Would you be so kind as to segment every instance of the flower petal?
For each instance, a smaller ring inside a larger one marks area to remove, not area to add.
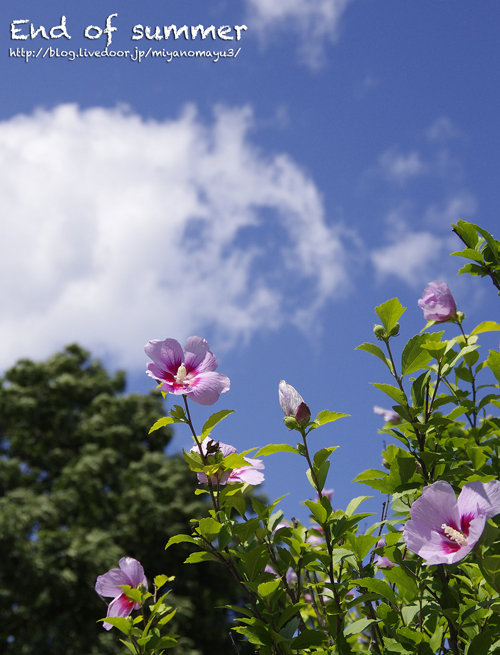
[[[228,377],[222,374],[212,371],[208,371],[198,375],[190,381],[191,389],[187,394],[192,400],[202,405],[213,405],[219,398],[220,394],[228,391],[230,387],[230,381]]]
[[[304,402],[302,397],[293,386],[289,385],[282,379],[279,384],[279,400],[282,410],[286,416],[294,416],[299,405]]]
[[[437,481],[423,489],[422,496],[415,501],[412,506],[410,512],[412,521],[422,527],[441,532],[441,526],[444,524],[458,530],[460,529],[460,517],[455,492],[450,484],[444,481]]]
[[[425,526],[418,522],[411,520],[404,525],[403,538],[409,549],[424,559],[427,565],[446,563],[450,563],[454,555],[467,549],[465,553],[457,558],[460,559],[470,552],[472,547],[465,546],[460,548],[458,545],[452,546],[450,541],[437,531]]]
[[[208,342],[204,339],[196,336],[192,336],[187,339],[184,348],[184,353],[186,368],[188,372],[193,371],[200,373],[208,371],[215,371],[218,365],[217,357],[210,351]]]
[[[478,481],[466,484],[462,489],[458,499],[458,508],[462,517],[470,516],[472,518],[478,515],[478,507],[486,514],[486,520],[500,514],[500,481],[496,480],[485,484]]]
[[[139,609],[139,604],[129,599],[123,593],[113,600],[108,606],[107,617],[128,617],[134,609]],[[104,622],[103,626],[106,630],[110,630],[113,627],[110,623]]]
[[[130,584],[129,579],[125,572],[120,569],[115,568],[98,577],[95,586],[95,590],[100,596],[116,598],[122,594],[123,592],[120,585]]]
[[[256,485],[261,484],[264,480],[264,474],[252,466],[247,467],[243,467],[232,470],[229,478],[228,483],[232,483],[243,482],[247,483],[251,485]]]
[[[153,340],[149,341],[144,348],[145,352],[161,369],[169,372],[174,375],[176,375],[178,369],[183,360],[184,354],[179,342],[174,339],[165,339],[164,341],[158,340]]]
[[[129,557],[120,558],[119,564],[120,568],[128,578],[130,582],[122,583],[123,584],[127,584],[135,588],[142,584],[147,587],[147,582],[142,565],[136,559]]]

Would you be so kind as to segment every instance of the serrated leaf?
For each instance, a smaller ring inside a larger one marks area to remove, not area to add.
[[[359,505],[364,501],[371,498],[371,496],[358,496],[350,501],[345,511],[345,515],[349,517],[353,515]]]
[[[396,297],[375,308],[377,314],[382,322],[387,333],[390,333],[406,309],[406,308],[402,306],[400,302]]]
[[[484,321],[477,326],[472,332],[471,334],[474,335],[486,332],[496,331],[500,331],[500,325],[494,321]]]
[[[388,600],[395,605],[397,604],[397,599],[395,594],[391,587],[384,581],[379,579],[373,578],[364,578],[356,582],[358,585],[371,591]]]
[[[402,355],[402,375],[408,375],[416,371],[425,367],[431,359],[431,354],[423,348],[422,350],[422,345],[428,340],[428,336],[425,332],[424,334],[415,336],[410,339],[404,348]]]
[[[389,360],[381,349],[381,348],[374,344],[366,342],[356,348],[356,350],[361,350],[369,353],[377,357],[384,362],[391,372],[393,371],[393,367],[391,361]]]
[[[457,251],[450,254],[454,256],[459,256],[470,259],[477,262],[477,263],[482,264],[483,262],[483,258],[479,252],[471,248],[465,248],[461,251]]]
[[[375,383],[370,383],[374,386],[385,393],[391,398],[401,405],[406,405],[406,400],[405,395],[400,389],[393,386],[394,385]]]
[[[197,544],[198,542],[192,537],[188,535],[184,535],[180,534],[181,535],[174,535],[174,536],[170,538],[165,547],[165,549],[167,549],[172,545],[179,543],[190,543]]]
[[[100,619],[99,622],[106,622],[110,624],[118,629],[123,633],[128,636],[131,634],[133,626],[131,621],[126,618],[122,617],[107,617],[104,619]]]
[[[326,642],[326,637],[324,633],[316,630],[305,629],[295,638],[290,642],[290,648],[293,650],[299,650],[309,648],[315,646],[320,646],[325,640]]]
[[[178,422],[180,422],[169,416],[160,419],[156,421],[150,429],[148,433],[149,434],[167,425]]]
[[[323,410],[318,414],[313,423],[313,424],[317,424],[314,427],[322,426],[323,425],[336,420],[340,418],[351,416],[347,414],[337,412],[333,412],[328,410]]]
[[[320,450],[314,455],[313,464],[315,469],[319,469],[329,457],[339,446],[334,446],[332,447],[324,448]]]
[[[462,238],[469,248],[475,248],[478,242],[478,238],[476,230],[474,229],[474,225],[463,220],[459,219],[456,225],[452,224],[452,227],[455,232],[462,237]]]
[[[276,578],[276,579],[268,582],[262,583],[258,585],[258,592],[261,597],[265,598],[269,596],[277,590],[281,582],[281,578]]]
[[[344,630],[344,636],[347,637],[356,635],[361,633],[367,629],[372,625],[379,622],[379,620],[364,618],[366,619],[360,619],[348,625]]]
[[[299,454],[299,451],[295,448],[287,444],[270,444],[263,447],[256,453],[255,457],[257,458],[262,456],[266,456],[280,452],[287,452]]]
[[[204,551],[199,551],[189,555],[189,557],[183,563],[198,563],[206,561],[215,561],[220,562],[219,558],[215,554]]]
[[[496,351],[490,350],[489,352],[489,356],[487,360],[488,365],[490,369],[499,383],[500,383],[500,353]]]
[[[220,422],[229,415],[233,413],[236,410],[222,410],[213,414],[208,418],[203,427],[201,436],[202,440],[209,435],[212,429]]]
[[[327,517],[327,512],[321,503],[317,503],[313,501],[307,500],[303,502],[310,510],[316,520],[320,525],[324,525],[326,521]]]

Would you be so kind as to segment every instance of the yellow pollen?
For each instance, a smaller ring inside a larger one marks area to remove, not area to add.
[[[441,528],[443,529],[445,535],[451,540],[455,541],[458,545],[463,546],[467,545],[468,541],[467,537],[462,533],[460,531],[456,530],[445,524],[442,524]]]
[[[185,380],[187,373],[186,366],[182,363],[179,367],[177,373],[175,377],[176,382],[179,384],[183,384]]]

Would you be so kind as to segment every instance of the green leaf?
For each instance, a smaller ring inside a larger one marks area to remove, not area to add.
[[[379,579],[373,578],[364,578],[357,581],[358,585],[371,591],[388,600],[395,605],[397,604],[397,599],[395,594],[391,587],[384,581]]]
[[[236,410],[222,410],[218,412],[211,415],[204,424],[201,437],[202,437],[202,440],[209,435],[212,429],[220,422],[226,417],[234,412]]]
[[[420,369],[425,368],[431,358],[431,354],[423,348],[422,350],[422,345],[428,341],[432,341],[428,332],[420,335],[416,335],[409,340],[403,350],[402,357],[402,375],[408,375]]]
[[[163,575],[159,575],[154,578],[154,584],[157,590],[161,589],[168,581],[172,580],[172,577],[162,574]]]
[[[321,426],[325,424],[336,420],[340,418],[349,416],[351,415],[337,412],[332,412],[328,410],[323,410],[318,414],[313,423],[313,426],[311,426],[311,429]]]
[[[295,650],[299,650],[321,645],[327,639],[325,634],[320,631],[305,629],[295,638],[291,641],[290,645],[290,649]]]
[[[206,561],[215,561],[220,562],[219,558],[215,554],[205,551],[200,551],[190,554],[184,563],[198,563]]]
[[[270,444],[263,447],[256,453],[255,457],[257,458],[262,456],[266,456],[280,452],[287,452],[299,454],[299,451],[295,448],[287,444]]]
[[[452,224],[452,227],[455,232],[462,237],[462,238],[469,248],[475,248],[478,242],[478,237],[474,225],[463,220],[459,219],[456,225]]]
[[[277,625],[278,630],[294,616],[298,614],[302,608],[307,606],[306,603],[300,602],[294,605],[289,605],[282,613],[280,617],[279,621]]]
[[[370,383],[374,386],[388,395],[388,396],[401,405],[406,405],[406,398],[404,393],[400,389],[393,386],[394,385],[375,383]]]
[[[461,251],[452,252],[451,255],[464,257],[472,260],[480,264],[484,263],[483,262],[483,258],[479,252],[471,248],[465,248]]]
[[[400,590],[405,590],[409,596],[410,601],[418,595],[418,589],[415,580],[401,568],[393,568],[391,569],[385,569],[384,574],[387,579],[392,583],[397,585]]]
[[[262,583],[258,585],[258,592],[261,597],[265,598],[273,594],[278,588],[280,586],[281,580],[280,578],[276,578],[276,579],[268,582]]]
[[[303,504],[305,504],[309,508],[315,519],[320,525],[324,525],[327,519],[327,512],[321,503],[318,503],[310,500],[306,500]]]
[[[192,537],[188,535],[184,535],[180,534],[178,535],[174,535],[174,536],[170,538],[165,547],[165,550],[169,548],[171,546],[178,543],[189,543],[198,544],[198,542]]]
[[[368,629],[372,625],[379,622],[379,620],[364,618],[366,619],[360,619],[348,625],[344,630],[344,636],[347,637],[357,635]]]
[[[500,353],[496,351],[490,350],[489,352],[489,356],[487,360],[488,365],[490,369],[493,373],[498,382],[500,383]]]
[[[240,555],[240,557],[246,570],[249,580],[253,581],[261,569],[265,567],[269,560],[269,555],[265,545],[260,545]]]
[[[320,469],[323,464],[329,457],[339,446],[331,446],[333,447],[324,448],[320,450],[314,455],[313,464],[316,470]]]
[[[345,511],[346,516],[351,517],[356,510],[359,505],[364,501],[371,498],[371,496],[360,496],[351,500],[348,505]]]
[[[133,655],[137,655],[137,651],[131,643],[126,641],[122,639],[120,639],[120,642],[124,644],[124,645],[132,654]]]
[[[434,632],[430,640],[429,645],[433,653],[437,652],[441,646],[444,629],[443,626],[438,626]]]
[[[151,434],[152,432],[157,430],[167,425],[178,422],[180,422],[169,416],[160,419],[156,421],[150,429],[148,434]]]
[[[379,346],[368,342],[365,342],[356,348],[356,350],[362,350],[371,354],[377,357],[384,362],[391,372],[393,371],[393,367],[391,361],[386,356]]]
[[[198,529],[200,533],[206,540],[210,542],[214,540],[219,533],[222,528],[221,523],[212,518],[208,517],[200,520]]]
[[[397,298],[394,298],[375,308],[377,314],[382,322],[387,333],[390,333],[406,309],[401,304]]]
[[[133,628],[132,623],[129,619],[121,617],[107,617],[104,619],[100,619],[99,622],[106,622],[119,629],[123,633],[128,636],[131,634]]]
[[[500,324],[493,321],[486,321],[481,323],[473,330],[471,334],[474,335],[486,332],[495,331],[500,331]]]

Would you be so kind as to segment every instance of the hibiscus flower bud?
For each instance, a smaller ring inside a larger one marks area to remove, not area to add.
[[[381,338],[385,335],[385,330],[383,326],[378,324],[375,324],[373,328],[374,335],[378,338],[380,339]]]
[[[288,384],[282,379],[279,384],[279,399],[280,405],[286,417],[287,416],[294,416],[300,404],[304,402],[302,396],[298,393],[294,387]]]
[[[308,405],[303,401],[298,407],[295,413],[295,418],[299,424],[305,424],[309,421],[311,417],[311,413]]]
[[[446,283],[436,280],[428,285],[423,294],[422,298],[418,301],[418,305],[422,308],[425,320],[438,322],[444,322],[455,318],[457,315],[456,303]]]
[[[389,334],[391,336],[396,336],[399,334],[400,328],[400,324],[398,323],[396,323],[394,327],[391,330]]]

